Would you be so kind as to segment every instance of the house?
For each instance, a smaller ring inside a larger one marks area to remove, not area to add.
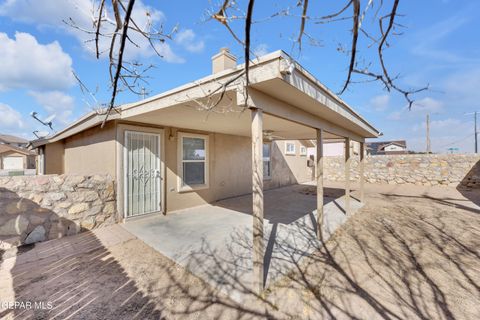
[[[0,134],[0,144],[9,145],[20,148],[26,148],[28,144],[28,140],[18,137],[11,135],[4,134]]]
[[[338,142],[337,140],[331,140],[329,141],[324,141],[323,150],[324,156],[329,157],[337,157],[344,156],[345,154],[345,144],[342,140],[342,142]],[[355,141],[351,141],[350,144],[350,154],[353,155],[359,155],[360,151],[360,143],[359,143]],[[315,148],[310,148],[309,153],[309,155],[311,155],[315,156],[316,153]]]
[[[244,66],[236,64],[236,58],[226,49],[222,49],[212,60],[212,74],[150,98],[118,107],[118,112],[110,112],[105,127],[100,127],[106,116],[100,112],[91,112],[55,135],[31,142],[38,150],[43,173],[86,174],[108,173],[115,179],[117,192],[116,207],[118,216],[124,219],[152,213],[165,213],[213,202],[226,198],[251,193],[254,230],[254,271],[259,285],[263,285],[263,257],[258,254],[263,246],[263,191],[312,179],[304,175],[308,144],[304,141],[316,140],[318,159],[323,157],[323,139],[335,139],[350,144],[351,140],[358,141],[363,149],[365,138],[376,138],[380,132],[283,51],[273,52],[252,61],[249,73],[249,88],[245,88]],[[322,170],[317,170],[317,213],[322,218],[323,206]],[[349,188],[350,179],[347,179],[345,206],[349,215]],[[349,152],[344,160],[349,164]]]
[[[22,148],[17,147],[9,144],[0,144],[0,169],[2,172],[15,171],[21,171],[29,169],[35,169],[35,152]]]
[[[404,154],[408,153],[406,142],[405,140],[397,140],[395,141],[372,142],[368,142],[366,146],[368,155],[387,155]]]

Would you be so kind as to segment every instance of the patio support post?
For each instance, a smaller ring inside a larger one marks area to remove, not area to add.
[[[349,137],[345,138],[345,212],[347,216],[350,216],[351,211],[350,208],[350,166],[351,162],[350,141],[351,141]]]
[[[316,168],[315,166],[316,171],[317,197],[317,235],[319,240],[323,240],[323,218],[324,210],[323,212],[324,201],[323,178],[323,156],[324,158],[323,149],[323,129],[316,129]]]
[[[364,172],[365,168],[365,142],[360,142],[360,155],[359,172],[359,176],[360,182],[359,180],[360,196],[360,200],[363,204],[365,196],[364,193],[365,185],[364,187],[365,181],[365,176]]]
[[[253,290],[259,293],[263,292],[264,286],[264,254],[263,227],[264,209],[263,186],[263,113],[261,109],[251,108],[252,118],[251,126],[252,142],[252,188],[253,210]]]

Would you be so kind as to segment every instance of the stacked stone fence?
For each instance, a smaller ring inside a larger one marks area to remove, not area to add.
[[[115,203],[115,185],[113,180],[110,176],[102,175],[87,176],[71,175],[46,175],[44,176],[22,176],[0,177],[0,243],[3,248],[53,239],[112,224],[118,222]]]
[[[365,178],[367,183],[394,184],[410,184],[428,186],[443,185],[456,187],[475,188],[480,188],[480,155],[472,154],[447,154],[443,155],[429,154],[418,154],[413,155],[385,155],[367,156],[365,159]],[[345,165],[343,157],[324,157],[324,179],[331,181],[345,181]],[[351,181],[359,180],[359,157],[352,158],[351,167]]]

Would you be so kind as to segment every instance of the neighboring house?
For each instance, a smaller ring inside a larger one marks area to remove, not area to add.
[[[408,153],[406,142],[405,140],[399,140],[395,141],[372,142],[366,144],[367,153],[370,155],[385,155],[404,154]]]
[[[335,157],[344,156],[345,154],[345,143],[344,141],[340,142],[336,141],[325,141],[323,146],[324,152],[324,156],[331,157]],[[359,143],[355,141],[351,141],[350,144],[350,155],[355,156],[359,155],[360,151],[360,143]],[[310,148],[308,153],[314,157],[316,153],[315,148]]]
[[[365,139],[377,137],[380,132],[281,50],[253,60],[249,74],[250,84],[247,95],[242,65],[237,67],[235,57],[224,49],[212,58],[213,74],[206,77],[141,101],[118,107],[118,112],[111,112],[104,128],[99,127],[106,116],[91,112],[55,135],[31,142],[39,150],[40,173],[48,174],[110,174],[117,183],[117,213],[125,218],[156,212],[165,213],[213,202],[222,199],[254,192],[254,214],[259,211],[258,200],[264,190],[312,180],[305,169],[308,151],[312,139],[342,139],[346,137],[363,143]]]
[[[2,134],[0,134],[0,145],[3,144],[10,145],[14,147],[22,148],[26,148],[29,142],[26,140],[22,138],[10,135]]]
[[[0,144],[0,170],[11,171],[20,171],[28,169],[35,169],[35,153],[29,150],[22,148],[15,147],[11,145],[7,144]]]

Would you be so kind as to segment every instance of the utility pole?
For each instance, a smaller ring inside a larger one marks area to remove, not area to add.
[[[478,137],[476,136],[478,136],[477,125],[477,111],[475,111],[474,114],[474,126],[475,138],[474,142],[475,140],[475,153],[478,153],[478,145],[477,141]]]
[[[470,113],[466,113],[463,115],[474,115],[474,147],[475,153],[478,153],[478,136],[477,121],[477,117],[478,111],[475,111]]]
[[[430,115],[431,114],[427,113],[426,118],[426,153],[429,154],[431,153],[430,133]]]

